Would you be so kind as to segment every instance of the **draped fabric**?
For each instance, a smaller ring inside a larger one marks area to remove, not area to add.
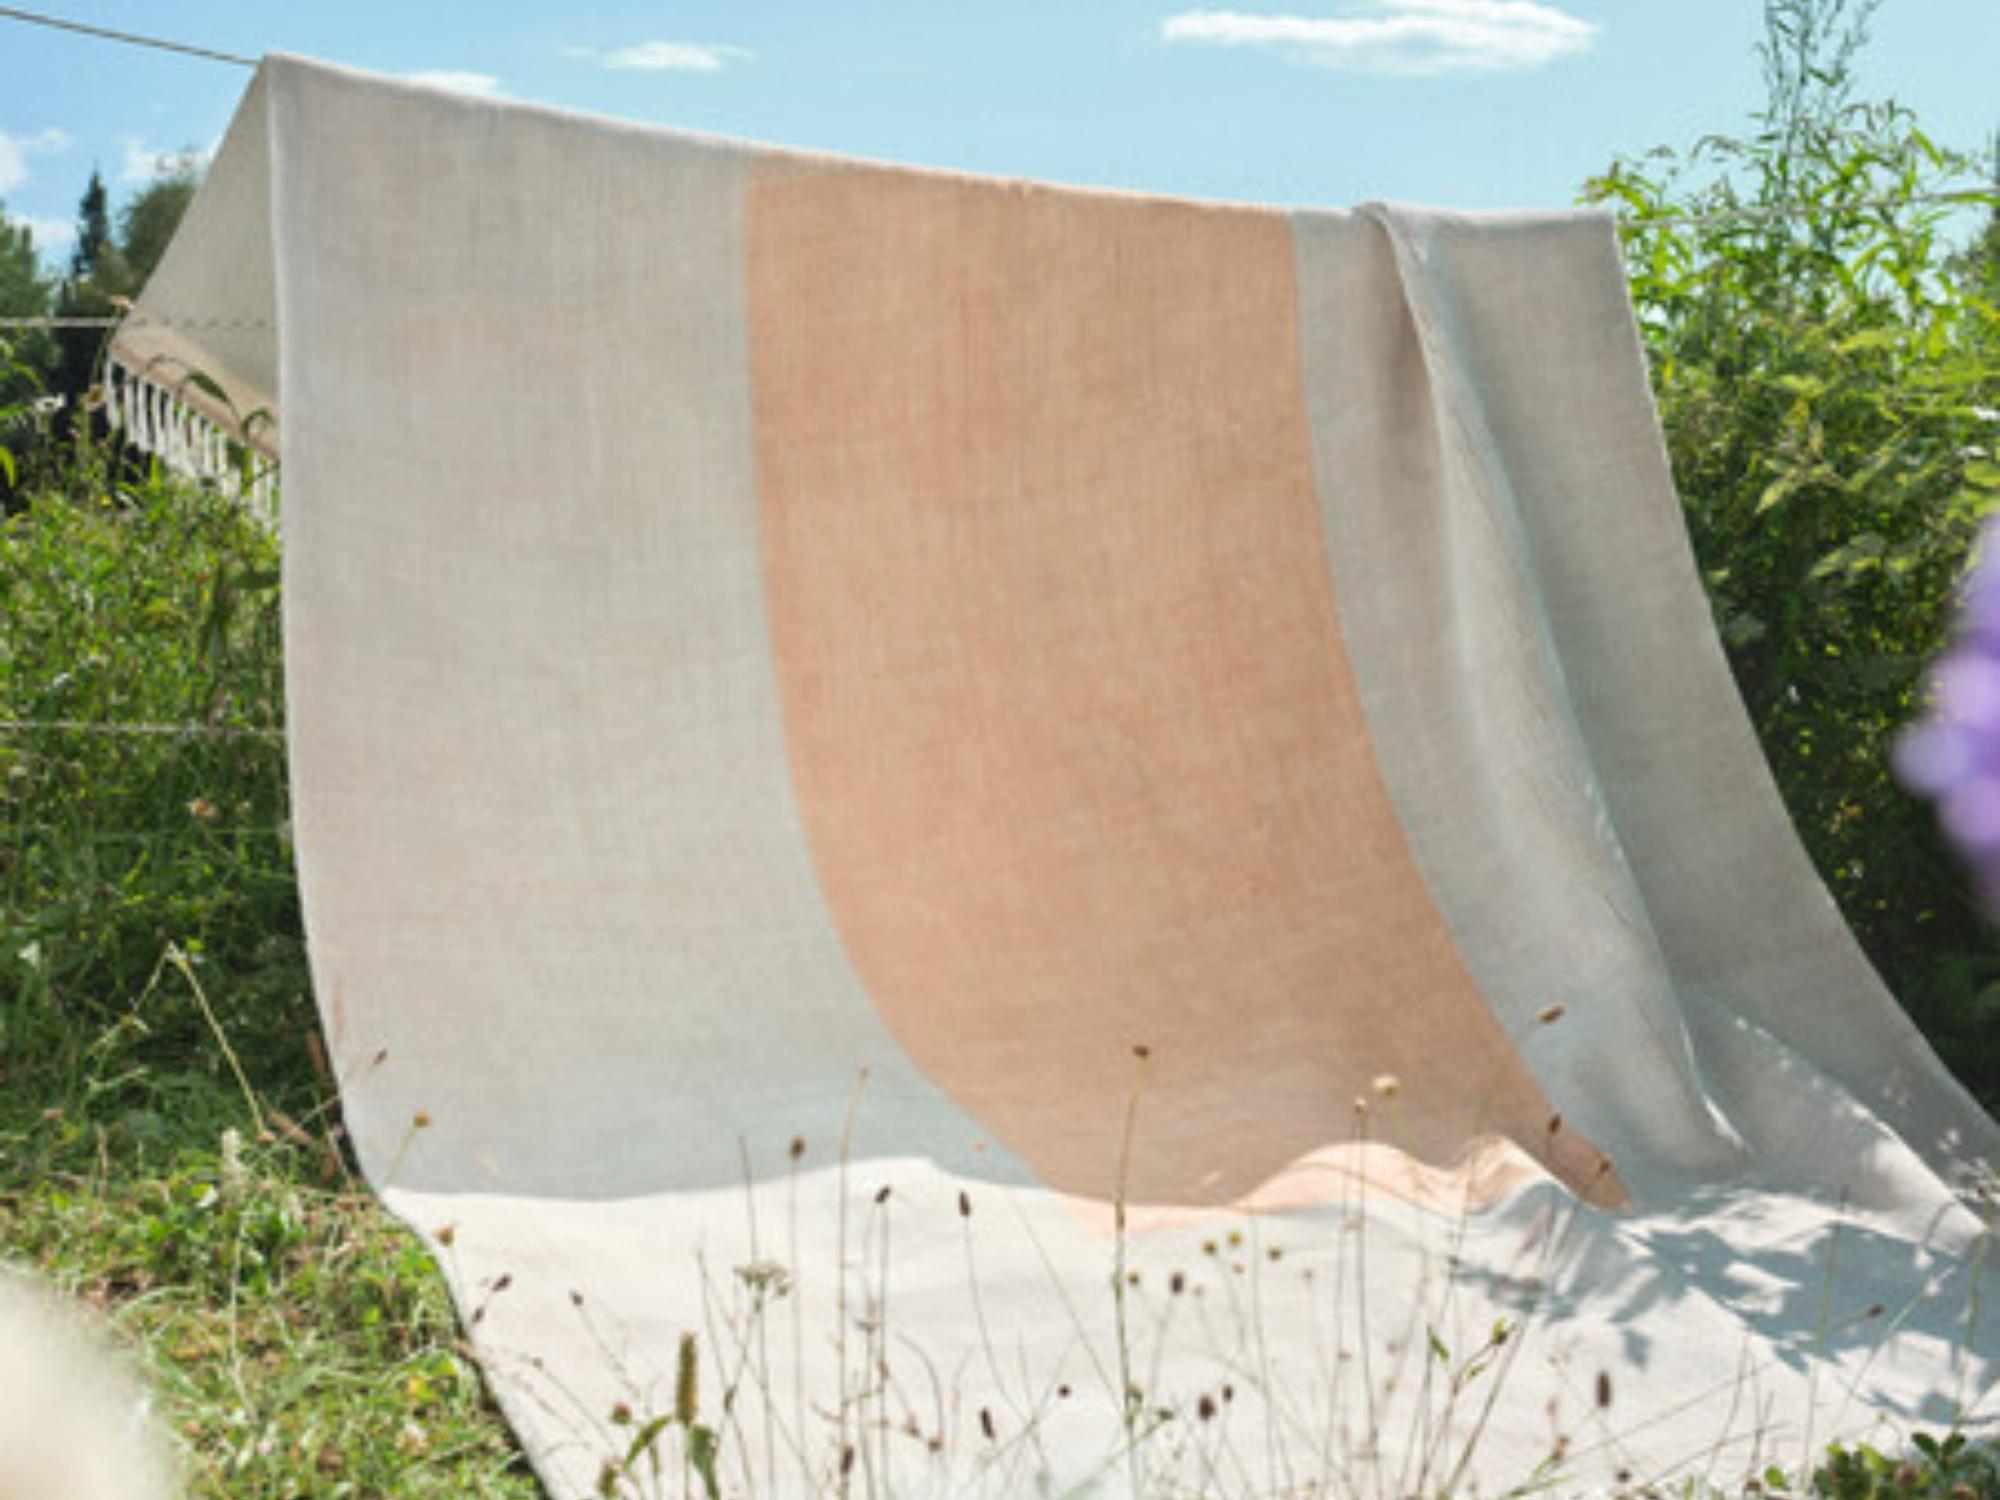
[[[1666,464],[1608,218],[1218,206],[863,164],[482,100],[277,56],[263,64],[194,208],[113,353],[129,379],[281,454],[291,788],[314,980],[355,1149],[371,1184],[437,1254],[498,1397],[553,1495],[678,1493],[690,1459],[728,1494],[1390,1493],[1760,1472],[1826,1442],[1988,1413],[2000,1335],[1976,1299],[1999,1131],[1940,1066],[1858,952],[1788,826],[1711,630]],[[672,1418],[685,1335],[699,1376],[692,1407]]]

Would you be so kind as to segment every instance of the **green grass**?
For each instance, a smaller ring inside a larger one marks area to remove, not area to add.
[[[119,479],[89,449],[62,469],[62,488],[35,496],[0,523],[0,719],[204,725],[204,734],[87,734],[68,727],[0,731],[0,1259],[29,1267],[103,1315],[148,1375],[193,1496],[533,1496],[540,1493],[460,1341],[441,1277],[418,1246],[351,1177],[316,1036],[292,871],[282,741],[276,537],[232,502],[150,475]]]
[[[12,1108],[3,1132],[6,1188],[0,1191],[0,1239],[9,1260],[29,1264],[60,1290],[103,1312],[147,1375],[193,1496],[239,1497],[454,1496],[532,1497],[541,1493],[487,1399],[479,1374],[459,1339],[441,1279],[417,1244],[352,1181],[322,1181],[321,1154],[283,1139],[226,1146],[221,1135],[203,1143],[178,1124],[141,1149],[125,1123],[92,1110],[86,1094],[47,1119]],[[230,1091],[220,1087],[204,1100],[180,1096],[215,1117],[228,1113]]]
[[[88,450],[67,465],[60,485],[0,520],[0,720],[198,725],[201,732],[97,735],[62,727],[0,729],[0,1261],[27,1265],[106,1320],[148,1377],[192,1495],[237,1497],[531,1497],[541,1493],[489,1398],[456,1326],[440,1274],[352,1175],[316,1030],[293,878],[283,767],[276,538],[230,501],[148,475],[120,481]],[[2000,1494],[1992,1455],[1941,1444],[1906,1457],[1851,1453],[1821,1472],[1815,1492],[1856,1500],[1893,1496],[1981,1497]]]

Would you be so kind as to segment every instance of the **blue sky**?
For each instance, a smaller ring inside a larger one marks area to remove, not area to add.
[[[621,117],[925,165],[1222,199],[1338,205],[1377,197],[1466,208],[1561,205],[1614,157],[1740,128],[1759,99],[1760,0],[749,0],[575,0],[571,3],[351,0],[312,6],[224,0],[43,0],[49,13],[252,55],[281,49],[390,73],[447,75],[456,85]],[[133,50],[0,20],[0,200],[57,254],[93,163],[121,199],[169,152],[213,145],[248,75],[224,65]],[[1885,0],[1862,60],[1863,90],[1909,103],[1936,137],[1974,147],[2000,127],[2000,0]]]

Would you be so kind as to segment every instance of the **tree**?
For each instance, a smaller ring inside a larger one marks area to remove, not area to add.
[[[97,278],[112,244],[107,192],[99,172],[94,167],[84,195],[79,204],[76,242],[71,256],[70,281],[82,283]]]
[[[56,313],[65,318],[99,318],[116,314],[116,298],[130,294],[129,277],[112,235],[107,192],[99,172],[94,168],[78,209],[76,242],[72,252],[68,274],[58,290]],[[62,329],[58,335],[58,354],[51,384],[53,393],[64,399],[66,419],[72,426],[82,419],[86,394],[95,381],[105,338],[98,329]]]
[[[55,356],[54,339],[44,330],[0,330],[0,507],[12,498],[23,479],[24,456],[47,420],[37,406],[45,391]],[[10,220],[0,203],[0,317],[37,317],[49,313],[53,288],[41,268],[28,227]]]
[[[135,291],[142,288],[155,269],[198,187],[199,179],[193,157],[182,157],[174,171],[151,182],[126,203],[118,215],[118,246],[127,279]]]
[[[1937,839],[1928,810],[1895,785],[1888,768],[1890,742],[1919,709],[1925,668],[1947,632],[1952,598],[1980,519],[2000,506],[1994,410],[2000,407],[2000,315],[1955,272],[1951,208],[1919,201],[1939,191],[1980,187],[1979,165],[1932,142],[1901,106],[1853,99],[1850,71],[1876,0],[1766,0],[1766,100],[1752,134],[1615,164],[1590,191],[1623,210],[1632,290],[1692,539],[1736,678],[1801,837],[1871,957],[1948,1059],[1989,1101],[2000,1100],[2000,962],[1961,872]]]
[[[117,313],[121,300],[137,295],[164,252],[198,186],[193,157],[183,157],[177,170],[142,187],[117,214],[115,235],[108,194],[99,173],[94,170],[79,205],[76,245],[55,302],[59,314],[71,317],[106,317]],[[96,380],[105,342],[103,331],[88,328],[62,331],[51,388],[64,397],[70,412],[81,411],[84,396]]]

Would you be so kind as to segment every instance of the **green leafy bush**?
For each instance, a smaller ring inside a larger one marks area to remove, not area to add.
[[[86,441],[0,521],[0,774],[0,1060],[76,1037],[118,1019],[154,1032],[162,1067],[216,1059],[183,973],[162,965],[171,945],[227,979],[210,987],[238,1045],[279,1049],[289,1071],[300,1069],[309,1017],[284,784],[277,536],[236,501],[153,474],[118,484],[107,459]]]
[[[1833,1500],[1960,1500],[1989,1500],[2000,1493],[2000,1453],[1988,1445],[1969,1445],[1964,1433],[1955,1432],[1941,1439],[1923,1433],[1914,1437],[1915,1454],[1894,1459],[1866,1445],[1831,1448],[1827,1463],[1812,1475],[1812,1493]]]
[[[1957,250],[1968,210],[1926,199],[1979,185],[1976,165],[1934,144],[1900,106],[1851,100],[1847,70],[1869,8],[1850,15],[1845,0],[1772,0],[1765,57],[1771,97],[1754,134],[1617,163],[1590,191],[1626,216],[1629,273],[1673,464],[1716,619],[1747,706],[1802,839],[1872,958],[1950,1063],[1990,1103],[2000,1099],[2000,957],[1959,869],[1936,836],[1928,810],[1896,787],[1888,767],[1892,738],[1918,711],[1924,667],[1946,638],[1953,592],[1980,519],[2000,502],[2000,314],[1979,290],[1990,270]]]

